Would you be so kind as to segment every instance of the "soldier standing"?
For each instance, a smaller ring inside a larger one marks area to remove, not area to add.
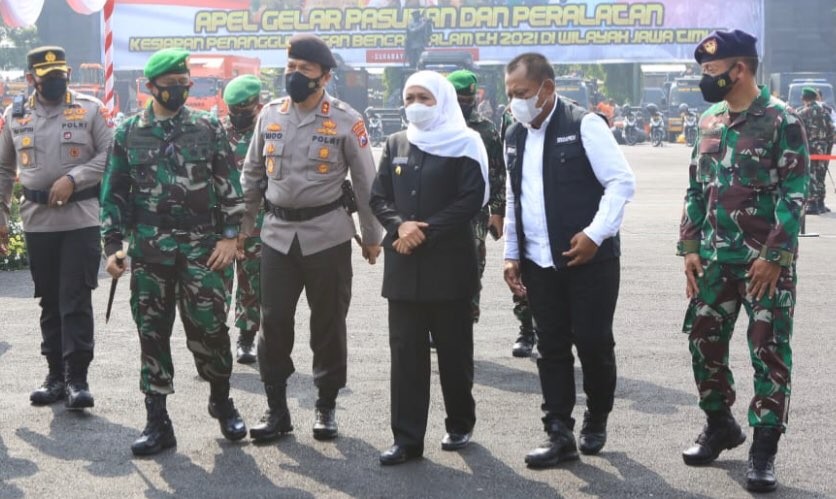
[[[810,155],[821,155],[830,153],[829,145],[833,135],[833,123],[830,115],[817,100],[818,96],[816,89],[805,86],[802,90],[802,100],[805,106],[797,113],[804,125],[808,142],[809,151]],[[810,160],[810,176],[806,214],[818,215],[830,211],[825,207],[827,164],[827,160]]]
[[[147,424],[140,438],[131,445],[134,455],[151,455],[177,444],[166,408],[166,396],[174,392],[170,341],[176,304],[199,375],[211,384],[208,412],[219,421],[223,435],[231,441],[246,437],[246,428],[229,395],[232,362],[226,318],[230,302],[230,283],[243,204],[237,168],[223,127],[213,115],[184,106],[191,84],[187,60],[189,53],[180,49],[164,49],[153,54],[144,68],[148,88],[154,97],[143,111],[121,124],[116,132],[102,192],[102,233],[104,238],[108,272],[116,279],[125,271],[116,261],[116,250],[121,250],[125,236],[129,236],[131,264],[131,307],[140,338],[141,366],[140,390],[146,394]]]
[[[475,100],[478,81],[476,75],[468,70],[457,70],[447,76],[456,91],[457,98],[468,127],[477,132],[482,139],[488,154],[490,191],[488,204],[482,208],[472,222],[479,265],[480,284],[472,303],[474,323],[479,321],[480,314],[480,302],[481,280],[486,264],[486,239],[489,231],[495,240],[502,236],[505,207],[505,166],[501,140],[495,126],[477,110]]]
[[[313,436],[318,439],[333,439],[338,435],[335,411],[337,392],[346,384],[346,318],[351,295],[351,240],[355,233],[345,181],[349,171],[356,192],[362,236],[363,257],[373,264],[379,254],[382,229],[375,220],[368,203],[375,170],[364,121],[357,112],[325,91],[336,61],[325,43],[312,34],[291,37],[285,78],[289,97],[273,100],[260,113],[244,166],[242,180],[247,208],[241,228],[245,236],[250,233],[260,206],[266,198],[267,212],[262,230],[262,328],[257,349],[260,371],[269,407],[259,425],[252,428],[251,437],[256,440],[269,440],[292,430],[286,399],[286,380],[295,371],[291,355],[295,333],[294,316],[299,296],[304,288],[311,310],[311,347],[313,351],[313,378],[318,390]]]
[[[18,169],[23,187],[24,200],[21,211],[36,297],[40,297],[42,342],[40,351],[47,359],[49,372],[42,386],[30,394],[30,401],[36,405],[52,404],[66,396],[65,406],[73,410],[95,405],[87,383],[87,372],[94,352],[94,323],[91,299],[92,290],[97,287],[101,250],[99,235],[99,188],[112,136],[109,114],[99,100],[67,89],[70,73],[62,47],[38,47],[28,53],[26,80],[36,89],[29,98],[20,95],[0,119],[0,254],[5,254],[11,193]]]
[[[701,116],[698,143],[693,150],[677,253],[685,258],[686,293],[690,300],[682,331],[688,334],[693,368],[702,410],[707,414],[707,423],[693,446],[682,453],[687,465],[705,465],[715,460],[722,451],[739,446],[747,438],[729,410],[735,400],[734,379],[729,367],[729,342],[742,304],[749,316],[748,340],[754,372],[754,394],[748,413],[749,424],[755,428],[745,481],[750,491],[768,491],[776,489],[774,462],[779,439],[786,427],[789,406],[792,357],[790,344],[795,300],[796,266],[800,220],[807,190],[809,160],[804,130],[799,119],[779,100],[770,96],[769,88],[756,86],[755,78],[758,62],[755,38],[745,31],[714,31],[695,49],[695,58],[704,71],[700,86],[705,101],[716,103]]]
[[[260,230],[263,222],[264,212],[263,207],[258,213],[254,229],[248,237],[239,236],[238,247],[239,256],[236,266],[237,288],[235,298],[235,326],[240,329],[237,344],[237,362],[250,365],[256,361],[254,338],[259,329],[261,316],[260,301],[260,270],[261,248]],[[223,125],[228,137],[239,172],[243,167],[243,163],[253,135],[255,120],[262,107],[259,100],[261,85],[259,78],[253,75],[242,75],[230,81],[224,90],[223,98],[229,109],[229,115],[223,119]]]

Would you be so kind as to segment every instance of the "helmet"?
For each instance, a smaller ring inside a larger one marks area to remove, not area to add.
[[[653,114],[658,112],[658,107],[653,103],[649,103],[651,104],[647,104],[646,107],[647,112]]]
[[[680,113],[687,113],[689,110],[688,105],[685,103],[681,103],[678,108]]]

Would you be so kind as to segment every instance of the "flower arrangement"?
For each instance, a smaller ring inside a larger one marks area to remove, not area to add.
[[[21,194],[21,185],[16,182],[13,193],[10,214],[9,231],[8,254],[0,256],[0,271],[7,271],[23,269],[28,267],[28,253],[26,249],[25,240],[22,223],[20,219],[19,210],[19,202]]]

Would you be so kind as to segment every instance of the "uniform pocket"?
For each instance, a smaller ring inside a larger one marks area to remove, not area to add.
[[[13,141],[16,152],[17,166],[20,170],[27,170],[36,168],[37,166],[35,155],[34,139],[33,135],[24,135],[15,136]]]
[[[278,180],[282,178],[282,173],[283,167],[282,163],[284,146],[286,145],[283,142],[269,140],[264,143],[262,154],[264,158],[264,164],[267,176]]]
[[[740,138],[735,150],[735,163],[736,167],[735,176],[741,185],[758,190],[773,188],[778,182],[778,173],[772,161],[771,149],[771,143],[765,140]]]
[[[314,144],[310,146],[308,156],[308,166],[306,169],[306,176],[308,180],[317,181],[325,181],[336,177],[341,178],[345,176],[345,171],[343,166],[339,161],[339,149],[330,145]]]
[[[698,168],[698,181],[701,183],[709,183],[713,181],[716,175],[717,164],[721,161],[722,145],[721,137],[705,136],[701,138],[698,149],[699,155],[697,162]]]
[[[61,161],[62,165],[76,165],[87,161],[91,156],[91,150],[89,137],[83,136],[72,136],[71,138],[63,140],[61,144]]]

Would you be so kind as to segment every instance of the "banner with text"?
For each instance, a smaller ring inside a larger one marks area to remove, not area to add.
[[[260,58],[264,67],[284,67],[288,40],[295,33],[313,33],[323,38],[346,63],[356,66],[403,65],[408,30],[416,20],[415,10],[433,24],[426,50],[467,50],[480,63],[504,63],[522,51],[539,51],[557,63],[692,61],[694,46],[712,30],[737,28],[750,32],[761,40],[763,36],[763,0],[703,0],[699,1],[665,0],[517,0],[493,1],[502,5],[473,5],[471,0],[192,0],[117,0],[113,23],[116,69],[140,69],[152,52],[165,47],[181,47],[197,53],[232,54]]]

